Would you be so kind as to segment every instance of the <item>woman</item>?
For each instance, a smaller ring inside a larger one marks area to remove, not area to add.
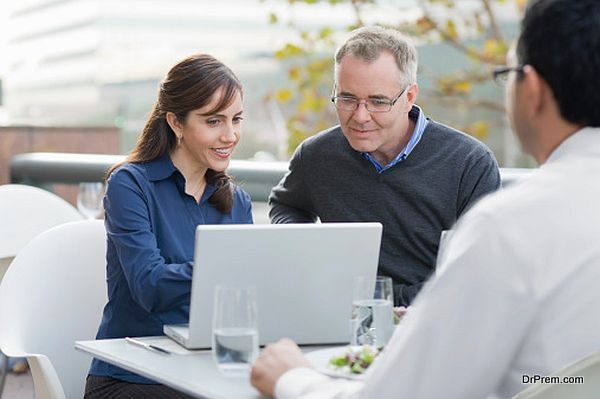
[[[251,204],[248,194],[235,185],[225,173],[233,150],[240,139],[242,118],[242,90],[240,82],[229,68],[211,56],[200,54],[184,59],[172,68],[160,86],[157,102],[135,147],[124,163],[117,165],[110,170],[104,202],[107,237],[107,271],[108,299],[96,339],[163,335],[163,324],[188,323],[195,227],[199,224],[252,223]],[[162,385],[94,358],[86,386],[86,398],[117,397],[138,398],[166,397],[174,398],[187,396]]]

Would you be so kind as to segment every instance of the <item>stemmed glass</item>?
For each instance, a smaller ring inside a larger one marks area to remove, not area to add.
[[[102,214],[102,201],[105,191],[104,184],[99,182],[82,182],[79,186],[79,191],[77,197],[77,207],[80,213],[88,219],[94,219],[99,218]]]

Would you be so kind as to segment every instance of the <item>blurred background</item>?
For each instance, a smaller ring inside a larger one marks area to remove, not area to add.
[[[462,130],[485,142],[493,151],[502,167],[531,167],[534,161],[522,153],[508,126],[504,110],[504,89],[491,80],[493,68],[503,64],[507,49],[518,33],[518,25],[526,0],[78,0],[2,0],[0,4],[0,185],[10,182],[10,160],[16,154],[35,152],[125,154],[131,150],[155,101],[160,81],[174,63],[193,53],[211,53],[231,67],[243,83],[245,115],[243,137],[234,155],[235,159],[260,161],[258,168],[267,169],[264,162],[287,161],[298,144],[307,137],[337,123],[330,97],[333,83],[333,53],[351,29],[365,25],[380,25],[398,29],[412,37],[418,49],[420,94],[417,102],[429,117]],[[7,398],[32,397],[31,378],[9,379]],[[48,188],[75,205],[87,183],[78,186],[74,184],[55,184]],[[266,222],[267,205],[263,203],[254,205]],[[101,212],[98,198],[92,196],[93,202]]]
[[[243,138],[233,158],[264,161],[287,160],[298,143],[306,137],[336,123],[334,111],[329,99],[332,87],[333,53],[350,30],[358,26],[377,24],[399,29],[412,37],[417,45],[420,59],[419,74],[420,94],[417,102],[429,117],[461,129],[485,142],[494,152],[502,167],[532,167],[532,160],[522,154],[508,126],[504,112],[503,88],[491,81],[492,67],[503,64],[507,48],[518,32],[518,23],[525,0],[141,0],[21,0],[0,3],[0,183],[8,183],[8,166],[11,156],[20,152],[43,151],[124,154],[132,148],[155,100],[159,82],[173,64],[191,53],[205,52],[216,56],[232,68],[244,84],[245,121]]]

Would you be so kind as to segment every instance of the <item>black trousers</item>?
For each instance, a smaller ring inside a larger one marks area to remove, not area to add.
[[[162,399],[166,398],[171,399],[188,399],[193,397],[161,384],[138,384],[104,376],[87,375],[84,399],[106,399],[110,398],[125,399]]]

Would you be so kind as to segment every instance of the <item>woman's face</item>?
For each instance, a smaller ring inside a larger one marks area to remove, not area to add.
[[[237,91],[230,105],[214,114],[205,114],[215,107],[221,98],[223,89],[219,89],[213,96],[209,104],[201,108],[189,112],[184,123],[180,124],[176,133],[181,136],[181,145],[175,150],[185,152],[184,159],[192,163],[189,167],[195,167],[211,169],[217,171],[223,171],[228,167],[232,153],[240,138],[243,112],[241,92]]]

